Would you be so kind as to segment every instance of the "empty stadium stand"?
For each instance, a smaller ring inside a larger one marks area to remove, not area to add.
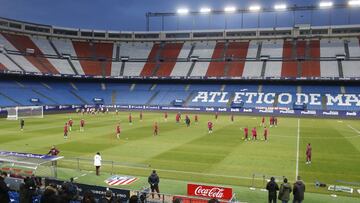
[[[287,34],[279,35],[262,35],[261,29],[253,35],[247,35],[232,36],[227,34],[234,31],[224,30],[224,36],[211,36],[211,32],[204,31],[204,37],[199,37],[191,32],[184,32],[189,33],[188,37],[178,39],[166,32],[157,35],[153,33],[127,33],[116,38],[110,38],[110,33],[105,33],[103,37],[92,37],[82,36],[79,31],[72,31],[69,37],[66,31],[57,33],[52,30],[47,34],[36,31],[16,30],[0,24],[0,71],[4,74],[31,74],[51,76],[67,75],[66,77],[83,77],[150,78],[165,78],[176,79],[187,78],[191,79],[208,78],[235,79],[246,80],[250,79],[265,80],[271,79],[302,80],[335,80],[360,78],[360,53],[359,38],[360,34],[353,30],[350,32],[346,26],[339,27],[333,26],[328,28],[320,27],[312,27],[322,31],[315,35],[310,35],[305,32],[299,32],[298,28],[289,28]],[[336,32],[332,29],[342,28],[345,32]],[[246,34],[246,30],[238,30],[237,32]],[[4,19],[5,21],[12,22],[12,20]],[[20,24],[24,22],[13,21]]]
[[[348,86],[344,87],[337,85],[302,85],[238,84],[209,84],[187,83],[176,84],[152,83],[125,83],[103,82],[87,82],[71,81],[67,82],[53,81],[42,81],[2,80],[0,83],[0,107],[23,105],[82,105],[86,104],[90,105],[99,104],[93,99],[98,98],[102,100],[101,104],[112,105],[149,105],[172,106],[174,100],[178,99],[184,101],[184,106],[193,107],[230,107],[231,103],[240,99],[243,103],[243,108],[273,108],[292,109],[295,102],[305,103],[308,110],[333,110],[360,111],[360,107],[358,103],[360,91],[360,86]],[[30,100],[37,98],[39,101],[35,103]]]

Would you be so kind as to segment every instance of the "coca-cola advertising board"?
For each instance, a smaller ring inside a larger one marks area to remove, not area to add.
[[[190,196],[196,196],[206,198],[210,198],[223,199],[230,200],[232,197],[232,188],[228,188],[216,186],[201,185],[195,184],[188,184],[187,187],[187,194]]]

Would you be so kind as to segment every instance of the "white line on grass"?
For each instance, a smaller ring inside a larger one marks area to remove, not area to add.
[[[359,134],[360,134],[360,131],[348,124],[347,126],[354,131]]]
[[[86,176],[88,174],[86,173],[79,176],[82,177]],[[77,180],[79,177],[74,177],[74,180]]]
[[[298,176],[299,162],[299,149],[300,133],[300,119],[298,119],[298,123],[297,134],[297,146],[296,161],[296,174],[295,179],[296,181]]]

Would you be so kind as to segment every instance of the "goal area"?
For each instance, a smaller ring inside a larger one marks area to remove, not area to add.
[[[14,107],[9,107],[5,110],[7,110],[7,119],[10,120],[17,120],[20,118],[43,118],[43,106],[18,106]]]
[[[0,151],[0,170],[7,172],[10,174],[25,176],[29,176],[34,175],[44,177],[57,178],[57,161],[63,158],[62,156],[53,156],[37,154],[17,152]]]

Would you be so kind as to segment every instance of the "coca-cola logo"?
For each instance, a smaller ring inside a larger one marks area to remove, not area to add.
[[[196,196],[208,198],[227,199],[231,199],[232,195],[232,188],[227,188],[216,186],[199,185],[195,184],[188,184],[188,195],[191,196]]]
[[[195,195],[200,196],[215,198],[221,199],[223,197],[223,193],[224,189],[219,188],[215,188],[207,189],[201,187],[203,186],[200,186],[195,189]]]

